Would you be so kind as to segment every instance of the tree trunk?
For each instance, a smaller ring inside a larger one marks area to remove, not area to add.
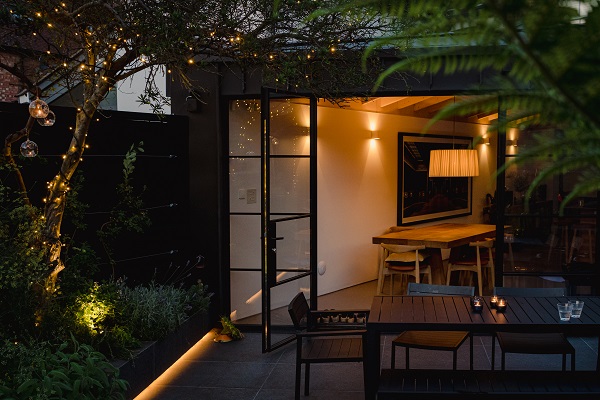
[[[44,235],[46,243],[49,247],[48,258],[49,273],[45,285],[45,295],[49,296],[55,292],[58,275],[65,267],[61,257],[61,253],[63,245],[60,238],[62,221],[66,204],[66,195],[70,187],[70,181],[78,166],[81,161],[86,144],[87,135],[91,122],[101,100],[109,89],[109,85],[101,85],[94,90],[90,90],[91,95],[85,102],[85,106],[77,112],[75,129],[68,150],[64,156],[60,171],[48,185],[48,192],[44,214],[45,222],[45,230]]]

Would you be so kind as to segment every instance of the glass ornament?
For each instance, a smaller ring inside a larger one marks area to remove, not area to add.
[[[43,118],[38,118],[37,121],[41,126],[50,126],[54,125],[56,118],[55,119],[55,114],[51,111],[49,111],[47,116]]]
[[[38,152],[38,145],[34,142],[28,139],[22,143],[20,147],[20,151],[23,156],[29,158],[37,156]]]
[[[32,117],[37,119],[40,118],[46,118],[46,117],[50,111],[48,106],[47,103],[42,100],[38,99],[33,100],[29,105],[29,112]]]

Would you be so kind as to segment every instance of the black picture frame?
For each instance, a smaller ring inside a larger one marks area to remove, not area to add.
[[[430,152],[437,149],[465,149],[472,148],[473,139],[471,137],[459,136],[422,135],[399,132],[398,141],[398,180],[397,221],[398,225],[408,225],[463,216],[472,214],[472,178],[464,177],[436,177],[432,178],[428,177]]]

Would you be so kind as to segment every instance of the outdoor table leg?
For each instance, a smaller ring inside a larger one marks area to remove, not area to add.
[[[378,383],[380,378],[380,352],[381,354],[380,333],[378,330],[367,327],[367,338],[364,357],[365,367],[365,400],[375,400],[378,387]]]
[[[597,362],[596,372],[600,372],[600,351],[598,351]],[[600,336],[598,336],[598,347],[600,350]]]

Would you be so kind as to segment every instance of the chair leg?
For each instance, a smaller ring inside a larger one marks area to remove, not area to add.
[[[483,286],[482,281],[483,283],[482,274],[482,269],[480,265],[479,265],[477,269],[477,272],[474,272],[477,274],[478,284],[479,293],[478,294],[479,296],[483,296]]]
[[[302,365],[301,359],[302,357],[302,338],[298,337],[297,339],[296,362],[296,366],[295,389],[295,400],[299,400],[300,398],[301,371]]]
[[[492,335],[492,344],[491,355],[492,353],[491,360],[491,370],[494,370],[495,368],[495,335]]]
[[[457,368],[457,349],[454,349],[453,352],[453,370],[456,370]]]
[[[474,338],[472,333],[469,334],[470,344],[470,370],[473,370],[473,366],[474,362],[473,357],[473,350],[474,344],[473,342]]]
[[[574,371],[575,371],[575,352],[571,353],[571,370]]]
[[[566,371],[566,361],[567,355],[568,354],[564,353],[562,355],[562,370],[563,372]]]
[[[395,361],[396,347],[393,343],[392,345],[391,352],[391,369],[395,369]]]
[[[503,351],[501,351],[501,370],[505,370],[505,352]]]
[[[310,372],[310,363],[306,363],[305,366],[305,391],[304,395],[307,396],[309,395],[309,390]]]
[[[405,347],[405,352],[406,356],[405,358],[406,368],[407,370],[410,369],[409,364],[409,347]]]
[[[301,371],[301,363],[297,361],[296,365],[296,369],[295,388],[295,400],[299,400],[300,398],[300,391]]]

